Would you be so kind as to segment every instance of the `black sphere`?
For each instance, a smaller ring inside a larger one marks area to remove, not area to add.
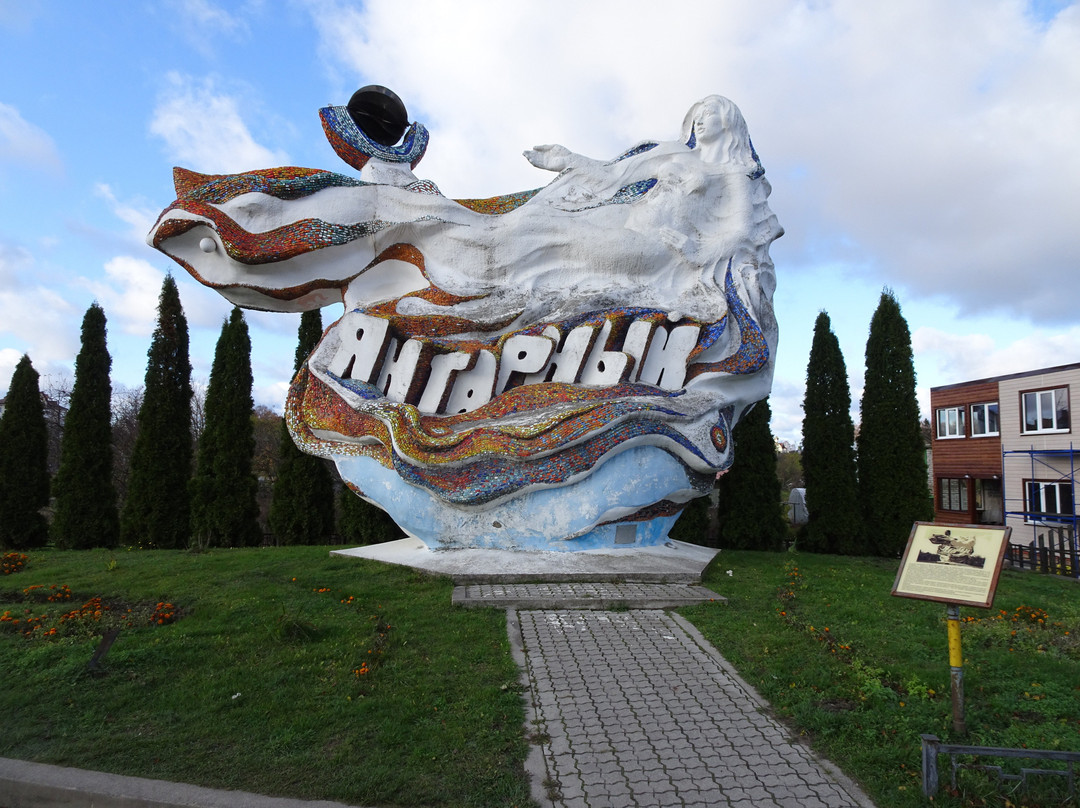
[[[400,98],[388,88],[378,85],[368,85],[355,92],[347,105],[347,109],[354,122],[369,139],[384,146],[392,146],[400,140],[408,127],[408,118],[406,109]]]

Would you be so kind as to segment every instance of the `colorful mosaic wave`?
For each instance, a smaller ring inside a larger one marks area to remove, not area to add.
[[[312,373],[310,367],[297,376],[289,396],[290,425],[304,450],[329,457],[347,453],[367,455],[445,502],[458,505],[490,503],[532,487],[560,485],[587,472],[619,446],[644,441],[665,446],[685,459],[690,473],[704,475],[729,463],[729,427],[733,414],[721,415],[707,426],[708,442],[696,442],[688,436],[701,413],[677,406],[686,389],[666,391],[649,384],[625,383],[602,387],[552,382],[513,386],[480,407],[463,414],[422,415],[414,400],[390,401],[374,383],[339,377],[322,367]],[[688,379],[719,373],[738,375],[758,372],[770,356],[763,335],[739,299],[730,271],[726,280],[730,314],[702,328],[698,342],[689,353]],[[399,339],[418,339],[443,350],[489,350],[498,362],[504,345],[517,334],[539,334],[554,324],[545,321],[519,331],[461,341],[423,317],[423,329],[412,318],[392,315],[395,304],[373,307],[387,318]],[[580,315],[557,324],[563,332],[608,321],[624,332],[627,323],[665,319],[663,311],[629,308]],[[696,362],[724,333],[730,316],[738,328],[741,343],[729,357],[715,362]]]

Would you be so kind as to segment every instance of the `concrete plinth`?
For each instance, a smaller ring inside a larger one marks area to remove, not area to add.
[[[331,551],[331,555],[366,559],[410,567],[432,574],[451,576],[456,584],[529,582],[624,581],[682,583],[699,583],[704,569],[720,550],[674,541],[657,546],[571,552],[516,551],[481,549],[431,550],[418,539],[407,538],[396,541],[348,549]]]

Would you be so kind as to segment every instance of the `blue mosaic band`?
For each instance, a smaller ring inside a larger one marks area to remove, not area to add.
[[[353,120],[345,106],[328,106],[319,110],[323,128],[329,142],[339,156],[352,167],[360,171],[372,156],[391,163],[408,163],[413,169],[420,162],[428,145],[429,133],[421,123],[415,121],[408,130],[400,146],[384,146],[368,138]]]

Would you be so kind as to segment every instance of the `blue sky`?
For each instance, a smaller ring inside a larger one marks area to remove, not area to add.
[[[606,159],[645,137],[673,138],[688,106],[711,92],[728,96],[741,107],[773,187],[771,205],[787,232],[772,248],[778,282],[775,301],[781,334],[772,402],[774,433],[797,444],[806,367],[815,316],[828,310],[846,358],[857,419],[867,327],[884,285],[893,289],[911,326],[923,412],[931,386],[1080,360],[1080,7],[1075,3],[1014,0],[784,0],[684,2],[668,7],[636,0],[397,2],[146,0],[91,3],[0,0],[0,396],[20,355],[28,352],[47,387],[71,378],[83,312],[96,299],[108,314],[114,385],[141,385],[162,277],[175,266],[143,242],[155,217],[174,197],[170,172],[174,164],[214,174],[292,164],[350,173],[323,138],[316,111],[370,82],[391,86],[432,133],[431,146],[417,170],[453,197],[488,196],[536,187],[551,178],[526,162],[520,152],[538,143],[562,143],[577,152]],[[283,404],[295,346],[297,316],[251,313],[256,402],[278,408]],[[216,294],[176,274],[191,329],[195,381],[205,384],[218,332],[230,306]],[[341,312],[324,310],[326,324]]]

